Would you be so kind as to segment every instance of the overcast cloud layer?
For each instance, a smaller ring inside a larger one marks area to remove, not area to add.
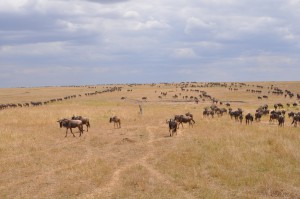
[[[0,1],[0,87],[101,84],[108,83],[140,83],[194,81],[248,81],[299,80],[300,68],[300,0],[186,0],[182,1],[162,0],[141,1],[137,0],[15,0],[11,1]]]

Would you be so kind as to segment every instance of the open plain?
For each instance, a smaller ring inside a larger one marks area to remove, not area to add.
[[[0,109],[0,198],[122,198],[176,198],[180,199],[209,198],[300,198],[300,127],[291,126],[292,119],[286,115],[290,112],[299,112],[299,100],[296,95],[300,92],[300,82],[264,82],[222,83],[183,82],[170,84],[139,84],[51,87],[23,88],[0,88],[0,104],[16,104],[16,107],[8,107]],[[269,115],[264,115],[260,121],[254,121],[249,125],[231,118],[227,112],[222,116],[203,116],[204,109],[214,104],[219,107],[236,110],[241,107],[244,115],[250,113],[254,114],[257,108],[266,104],[272,111],[275,103],[282,103],[286,112],[284,127],[279,127],[276,121],[269,122]],[[71,118],[74,114],[89,118],[91,125],[87,133],[85,125],[83,134],[80,138],[78,129],[73,129],[76,138],[69,132],[65,138],[66,128],[59,128],[58,119]],[[192,113],[196,123],[192,127],[184,123],[177,131],[171,138],[166,120],[188,112]],[[121,119],[121,128],[115,128],[113,123],[109,123],[109,118],[116,115]],[[42,105],[33,106],[30,102],[42,102]],[[288,90],[295,95],[291,97],[286,94]],[[284,92],[280,94],[276,93],[279,89]],[[29,102],[29,106],[23,105]],[[142,108],[141,114],[139,104]]]

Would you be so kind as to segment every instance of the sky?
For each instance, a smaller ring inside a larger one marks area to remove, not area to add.
[[[23,87],[135,83],[151,83],[193,81],[202,82],[263,81],[299,81],[300,67],[300,0],[163,0],[153,0],[149,1],[133,0],[12,0],[8,1],[0,0],[0,87]]]

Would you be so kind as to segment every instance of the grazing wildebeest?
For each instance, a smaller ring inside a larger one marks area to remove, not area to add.
[[[294,127],[297,127],[297,123],[300,122],[300,114],[298,113],[299,114],[295,114],[293,118],[293,120],[291,124],[291,125],[294,124]]]
[[[73,115],[71,119],[74,120],[81,120],[83,125],[86,125],[87,129],[87,133],[88,131],[89,126],[90,128],[90,123],[88,118],[85,118],[81,116],[75,116]]]
[[[248,123],[248,126],[250,122],[252,125],[253,120],[253,116],[250,114],[252,113],[248,113],[245,117],[246,122],[246,126]]]
[[[182,115],[175,115],[174,120],[178,122],[179,124],[177,126],[178,129],[180,124],[182,125],[182,129],[183,127],[183,123],[189,123],[189,126],[193,125],[192,126],[194,125],[192,124],[196,122],[191,117]]]
[[[177,122],[173,119],[171,119],[168,121],[167,122],[169,126],[169,130],[170,136],[171,138],[172,136],[175,132],[177,136]]]
[[[72,133],[72,128],[78,128],[80,133],[80,137],[83,132],[83,125],[81,120],[73,120],[64,118],[64,119],[59,120],[56,122],[59,122],[60,128],[65,127],[66,129],[66,133],[65,137],[67,137],[67,133],[69,128],[70,130],[73,135],[74,138],[75,136],[73,132]]]
[[[120,118],[119,118],[116,116],[112,117],[111,117],[109,122],[112,123],[110,122],[114,122],[114,127],[115,129],[117,125],[117,128],[121,128],[121,122]]]

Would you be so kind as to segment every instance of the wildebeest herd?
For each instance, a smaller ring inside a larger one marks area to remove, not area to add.
[[[270,109],[267,104],[260,106],[252,113],[246,111],[241,108],[233,109],[231,106],[231,101],[223,101],[209,95],[207,91],[203,91],[192,85],[184,83],[176,86],[181,88],[180,93],[172,94],[172,100],[179,100],[180,96],[189,103],[195,101],[197,105],[200,98],[204,102],[211,102],[210,106],[204,108],[202,113],[203,119],[207,118],[223,117],[221,116],[228,115],[233,120],[243,124],[244,120],[246,125],[250,125],[254,123],[259,123],[263,117],[268,117],[268,124],[278,124],[279,127],[284,127],[286,120],[286,113],[292,120],[291,125],[297,127],[297,125],[300,120],[300,112],[288,112],[284,110],[285,105],[288,109],[292,103],[293,108],[298,106],[297,102],[284,104],[282,103],[276,103],[271,106],[275,108]],[[165,120],[169,128],[169,135],[172,137],[175,133],[177,136],[177,131],[180,126],[183,128],[183,124],[188,124],[190,128],[196,123],[192,114],[189,111],[188,113],[175,115],[171,119]],[[228,88],[230,92],[234,92],[246,86],[251,87],[243,83],[233,83],[229,84],[223,83],[208,83],[198,87],[200,88],[209,87],[221,87]],[[296,100],[300,100],[300,94],[295,95],[290,91],[277,88],[272,85],[269,88],[268,94],[278,96],[282,95],[286,98],[294,99],[296,95]],[[86,125],[87,131],[90,126],[89,120],[87,124],[82,117],[74,117],[70,118],[76,121],[80,120],[81,124],[76,125],[72,123],[71,127],[65,120],[60,126],[66,127],[67,131],[72,128],[78,128],[80,131],[80,136],[83,132],[83,125]],[[114,116],[108,119],[110,123],[114,123],[114,128],[121,128],[121,122],[120,117]],[[256,86],[257,89],[248,89],[245,91],[256,95],[257,94],[262,94],[263,86]],[[160,100],[167,98],[168,92],[160,92],[159,99]],[[200,96],[189,96],[181,92],[189,92],[200,93]],[[267,100],[271,99],[266,95],[264,95],[258,99],[262,100],[263,99]],[[143,96],[144,103],[148,102],[148,97]],[[128,97],[122,97],[121,100],[126,100]],[[188,88],[189,85],[192,88]],[[159,93],[156,90],[155,93]],[[255,87],[253,84],[252,87]]]
[[[283,127],[287,122],[287,116],[291,121],[290,125],[297,127],[298,123],[300,120],[300,113],[297,108],[300,98],[300,94],[296,94],[288,90],[281,89],[272,85],[266,87],[259,85],[248,85],[245,83],[203,83],[199,84],[195,82],[183,82],[178,84],[168,84],[168,83],[157,85],[157,89],[163,86],[170,88],[176,88],[176,90],[168,91],[164,90],[160,92],[154,91],[159,95],[158,97],[160,101],[164,101],[172,92],[171,101],[177,102],[181,100],[181,102],[197,102],[195,103],[201,102],[210,104],[210,106],[205,107],[202,113],[204,119],[220,117],[227,115],[233,120],[242,123],[245,121],[246,126],[254,123],[259,123],[262,118],[268,117],[268,124],[278,124],[278,126]],[[287,99],[288,103],[276,103],[269,107],[267,104],[259,107],[251,113],[246,110],[248,109],[241,108],[233,109],[230,103],[234,103],[237,101],[224,101],[216,98],[209,94],[209,90],[201,90],[204,88],[213,88],[215,87],[227,89],[229,90],[226,92],[236,92],[246,87],[245,91],[252,95],[256,95],[260,102],[268,100],[274,96],[278,97],[281,96]],[[59,98],[52,99],[44,101],[34,101],[19,103],[12,103],[0,104],[0,110],[4,110],[9,108],[26,107],[36,107],[49,104],[49,103],[58,102],[84,96],[92,96],[94,95],[108,92],[121,91],[123,87],[111,86],[102,91],[98,91],[75,95],[71,95]],[[69,130],[74,136],[75,136],[71,130],[78,127],[81,136],[84,131],[84,126],[86,126],[87,133],[91,126],[88,118],[80,116],[73,116],[69,118],[64,118],[57,121],[61,127],[66,128],[66,137]],[[177,134],[177,129],[187,123],[191,128],[196,123],[195,119],[189,111],[188,113],[175,115],[166,121],[168,125],[170,136]],[[121,128],[121,118],[114,116],[108,119],[110,123],[114,123],[114,128]],[[138,98],[143,101],[137,100],[142,103],[147,103],[151,102],[151,96],[150,98],[144,94]],[[131,92],[133,91],[132,87],[136,85],[128,85],[132,88],[127,90]],[[123,95],[122,100],[130,99],[124,96]],[[292,111],[288,111],[284,110],[284,106]],[[193,94],[188,96],[188,92]],[[175,93],[178,89],[178,93]],[[155,86],[155,84],[150,86]]]

